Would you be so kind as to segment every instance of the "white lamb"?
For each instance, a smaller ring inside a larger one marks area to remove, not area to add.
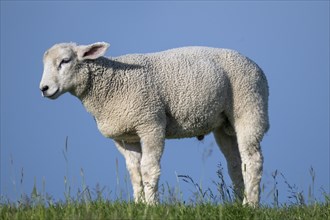
[[[160,162],[164,147],[165,138],[177,138],[196,137],[200,139],[208,133],[213,132],[216,141],[225,156],[237,199],[243,200],[243,204],[258,205],[263,162],[260,143],[269,126],[268,117],[268,86],[266,78],[262,70],[253,61],[233,50],[202,47],[188,47],[169,50],[157,53],[127,55],[114,58],[108,58],[102,57],[110,45],[102,42],[89,45],[77,45],[73,43],[64,43],[55,45],[44,53],[44,71],[40,86],[43,96],[51,99],[55,99],[65,92],[69,92],[81,100],[86,109],[95,117],[98,128],[103,135],[114,140],[115,144],[126,160],[126,164],[132,183],[135,201],[153,204],[158,203],[158,183],[160,175]]]

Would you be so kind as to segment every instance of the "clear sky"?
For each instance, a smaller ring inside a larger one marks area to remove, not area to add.
[[[141,53],[158,51],[183,46],[208,46],[235,49],[248,56],[262,67],[268,79],[270,88],[270,102],[269,107],[271,128],[263,140],[264,166],[262,202],[268,202],[273,199],[268,195],[274,186],[272,176],[275,170],[282,172],[290,184],[295,186],[307,196],[312,179],[308,171],[312,165],[316,173],[315,182],[315,196],[321,198],[321,187],[329,193],[329,1],[273,1],[269,2],[253,1],[211,1],[153,2],[117,1],[113,2],[101,1],[54,1],[50,2],[34,1],[1,1],[1,183],[1,194],[13,200],[18,199],[21,193],[31,193],[35,181],[40,192],[44,184],[45,191],[57,200],[64,198],[65,186],[64,175],[72,189],[72,195],[76,195],[77,188],[82,188],[83,176],[91,191],[98,185],[105,188],[104,193],[113,197],[119,189],[131,193],[124,161],[111,140],[104,137],[98,131],[94,121],[75,97],[67,94],[54,101],[42,98],[39,89],[39,84],[43,69],[42,58],[44,51],[57,42],[76,42],[80,44],[87,44],[99,41],[105,41],[111,44],[106,56],[117,56],[130,53]],[[192,186],[176,178],[176,174],[189,175],[205,189],[209,187],[215,191],[213,180],[217,181],[216,172],[219,162],[226,169],[226,162],[216,145],[212,135],[208,135],[202,142],[192,139],[173,140],[167,141],[162,161],[162,173],[160,183],[182,188],[185,200],[191,196]],[[288,202],[288,188],[281,177],[277,177],[280,201]],[[68,136],[67,163],[63,154],[66,137]],[[230,184],[226,171],[225,177]]]

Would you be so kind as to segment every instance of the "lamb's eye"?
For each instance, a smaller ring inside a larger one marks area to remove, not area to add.
[[[59,68],[61,68],[63,64],[69,63],[71,60],[71,58],[65,58],[63,59],[62,59],[59,65]]]

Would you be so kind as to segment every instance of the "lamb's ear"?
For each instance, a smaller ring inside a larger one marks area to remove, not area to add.
[[[96,59],[104,55],[110,45],[110,44],[103,42],[99,42],[89,45],[83,45],[77,46],[77,55],[79,60],[92,59]]]

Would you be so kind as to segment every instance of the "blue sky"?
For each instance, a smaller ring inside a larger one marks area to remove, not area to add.
[[[17,199],[22,192],[31,193],[35,181],[40,192],[44,184],[45,191],[57,199],[63,199],[65,190],[64,175],[68,178],[74,196],[77,189],[82,187],[81,167],[87,185],[93,190],[97,184],[105,188],[104,193],[113,196],[120,188],[131,193],[124,161],[111,140],[104,137],[98,132],[94,121],[75,97],[66,94],[54,101],[42,98],[38,87],[43,69],[42,58],[44,51],[57,42],[76,42],[80,44],[87,44],[99,41],[105,41],[111,44],[106,56],[117,56],[129,53],[141,53],[159,51],[176,47],[196,45],[236,49],[251,58],[262,67],[268,79],[270,88],[270,102],[269,107],[271,128],[263,140],[264,166],[262,202],[272,202],[271,196],[267,196],[273,187],[272,173],[276,170],[283,173],[289,183],[297,186],[307,197],[308,189],[312,182],[309,172],[311,165],[316,172],[315,187],[315,197],[321,197],[321,187],[329,193],[329,27],[329,1],[275,1],[267,2],[255,1],[165,2],[139,2],[127,1],[123,2],[89,1],[52,2],[30,1],[1,1],[1,194],[13,200]],[[208,135],[202,143],[194,139],[171,140],[166,142],[166,146],[162,161],[162,174],[160,183],[182,188],[184,199],[190,198],[193,187],[176,178],[176,174],[189,175],[205,189],[209,187],[215,190],[212,180],[217,180],[216,174],[217,166],[220,162],[226,170],[226,162],[216,145],[212,135]],[[288,188],[279,176],[278,183],[280,201],[288,202]],[[67,164],[63,155],[66,137],[68,137]],[[224,177],[230,183],[226,171]]]

